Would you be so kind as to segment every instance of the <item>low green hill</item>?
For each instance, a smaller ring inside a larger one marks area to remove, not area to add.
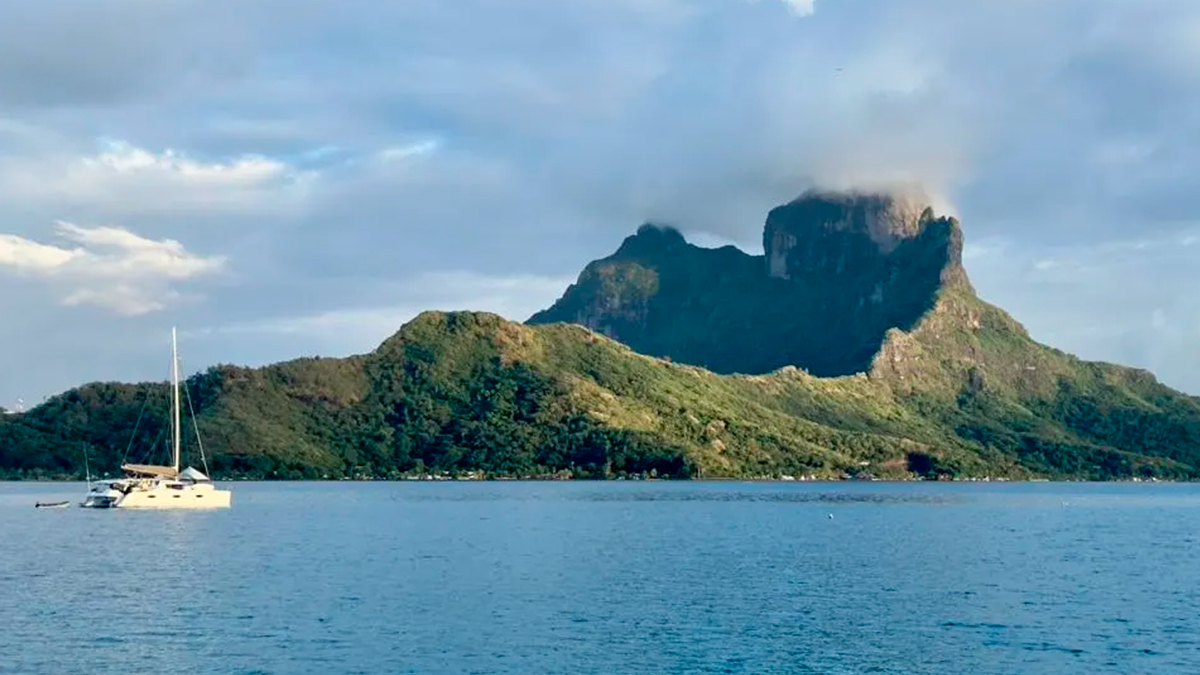
[[[187,381],[213,472],[219,476],[310,478],[477,470],[497,475],[544,475],[561,472],[577,477],[644,475],[683,477],[810,475],[833,478],[865,470],[882,477],[955,475],[1120,477],[1129,475],[1193,477],[1200,459],[1172,434],[1193,434],[1200,409],[1194,399],[1172,398],[1168,389],[1120,369],[1079,363],[1050,351],[1036,354],[1041,371],[973,371],[922,338],[937,333],[937,315],[910,335],[893,334],[870,375],[820,379],[793,368],[756,376],[723,376],[698,368],[641,355],[577,325],[522,326],[489,314],[427,312],[368,355],[346,359],[305,359],[259,369],[216,367]],[[114,472],[133,439],[131,457],[139,458],[165,440],[167,386],[92,384],[66,393],[29,412],[0,419],[0,463],[14,478],[80,475],[85,446],[93,467]],[[1009,389],[1013,381],[1034,379],[1033,372],[1063,392],[1087,393],[1067,408],[1062,394],[1033,410]],[[1124,428],[1114,432],[1095,420],[1113,411],[1114,391],[1143,401],[1142,410],[1120,407]],[[1010,328],[1002,314],[982,315],[977,340],[1003,340]],[[972,387],[941,389],[939,369],[952,373],[963,369]],[[1125,449],[1103,442],[1111,433],[1132,434]],[[1058,368],[1078,369],[1078,378],[1054,381]]]
[[[727,377],[637,354],[620,344],[575,325],[526,327],[486,313],[429,313],[418,317],[369,355],[347,359],[301,360],[256,370],[221,366],[187,380],[187,398],[194,402],[205,448],[218,475],[309,477],[356,475],[394,476],[406,472],[480,470],[501,475],[543,475],[563,471],[578,477],[658,476],[816,474],[827,478],[858,469],[865,460],[899,476],[910,452],[931,451],[941,434],[891,403],[883,392],[854,379],[822,381],[793,370],[768,377]],[[91,384],[66,393],[25,414],[0,420],[0,461],[11,472],[39,476],[79,473],[85,446],[95,467],[115,471],[136,428],[132,453],[165,445],[167,385]],[[897,428],[912,428],[918,440],[892,435]],[[968,465],[971,454],[947,450]]]

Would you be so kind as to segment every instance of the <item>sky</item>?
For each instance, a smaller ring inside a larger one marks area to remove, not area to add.
[[[674,224],[697,243],[737,245],[759,253],[765,213],[812,186],[867,189],[900,183],[918,183],[965,226],[967,270],[982,297],[1007,309],[1040,341],[1090,358],[1149,368],[1168,384],[1200,395],[1200,5],[1191,0],[486,0],[48,0],[37,3],[0,3],[0,340],[0,406],[34,405],[48,395],[88,381],[162,379],[169,375],[169,328],[178,325],[185,373],[219,363],[260,364],[307,355],[338,356],[368,351],[423,309],[479,309],[521,320],[551,303],[589,260],[608,255],[645,220]]]

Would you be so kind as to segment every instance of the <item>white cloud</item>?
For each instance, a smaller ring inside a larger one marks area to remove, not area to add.
[[[247,155],[236,158],[226,163],[216,162],[206,163],[188,158],[169,148],[157,154],[122,141],[109,142],[106,150],[94,156],[81,158],[68,167],[72,178],[89,181],[94,175],[137,176],[148,179],[172,181],[184,184],[234,186],[258,185],[282,177],[288,169],[285,164],[261,156]]]
[[[75,157],[51,147],[36,155],[8,158],[0,163],[0,193],[21,201],[71,205],[76,208],[101,208],[122,214],[186,211],[225,212],[250,212],[266,210],[284,210],[302,201],[316,176],[315,172],[298,170],[281,161],[254,154],[242,154],[224,160],[202,161],[170,148],[157,153],[123,141],[107,141],[99,153]]]
[[[790,12],[796,16],[801,17],[811,16],[815,11],[815,6],[816,0],[776,0],[787,7]],[[747,0],[754,3],[760,2],[760,0]]]
[[[53,274],[80,255],[82,251],[64,249],[31,241],[18,236],[5,234],[0,236],[0,266],[11,268],[18,272],[36,274]]]
[[[433,153],[438,150],[441,145],[440,141],[436,139],[427,140],[407,145],[393,146],[385,148],[379,151],[376,156],[382,161],[388,162],[401,161],[411,158],[428,155]]]
[[[69,307],[89,305],[109,310],[121,316],[137,316],[166,309],[168,302],[179,299],[180,295],[172,289],[166,288],[152,294],[141,288],[130,284],[117,282],[98,288],[86,287],[71,292],[62,299],[62,304]]]
[[[813,14],[815,10],[815,4],[816,0],[781,0],[787,4],[793,13],[799,16],[808,16]]]
[[[187,251],[180,242],[171,239],[151,240],[124,229],[115,227],[84,227],[59,221],[56,233],[74,246],[64,247],[39,243],[16,235],[0,234],[0,269],[23,276],[45,280],[57,289],[65,306],[92,305],[123,315],[138,315],[164,309],[167,301],[181,297],[170,284],[221,271],[225,264],[225,257],[201,257]]]

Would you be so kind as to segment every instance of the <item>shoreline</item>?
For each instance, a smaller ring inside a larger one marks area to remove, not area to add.
[[[1113,484],[1120,483],[1154,483],[1187,484],[1200,483],[1198,479],[1183,480],[1158,478],[1089,479],[1085,478],[1012,478],[994,477],[935,480],[916,478],[881,478],[873,479],[841,478],[807,478],[803,479],[762,477],[747,478],[731,477],[693,478],[610,478],[536,477],[479,477],[424,476],[395,478],[384,477],[326,478],[237,477],[213,478],[216,483],[258,482],[263,483],[519,483],[583,482],[600,483],[640,482],[701,483],[821,484],[903,484],[924,483],[951,484],[974,483],[1028,484],[1051,483],[1055,484],[1076,483]],[[47,478],[0,478],[0,483],[87,483],[86,478],[64,477]],[[115,480],[120,476],[92,478],[92,482]]]

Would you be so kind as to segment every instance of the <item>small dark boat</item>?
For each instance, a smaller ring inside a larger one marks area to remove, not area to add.
[[[36,508],[63,508],[69,506],[70,502],[68,501],[60,501],[56,502],[37,502],[35,505]]]

